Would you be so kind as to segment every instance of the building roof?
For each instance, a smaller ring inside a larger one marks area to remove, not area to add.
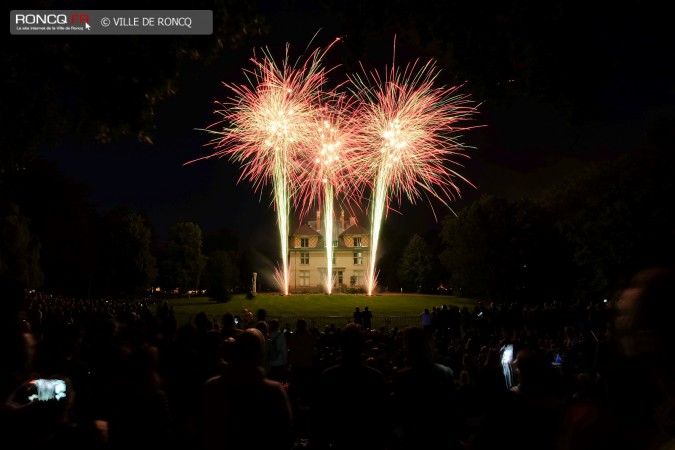
[[[363,227],[357,224],[353,224],[343,231],[342,235],[350,235],[363,234],[367,234],[370,232]]]
[[[336,221],[336,227],[334,225],[332,241],[338,240],[346,235],[368,235],[370,231],[356,223],[353,223],[348,226],[341,232],[339,232],[339,228]],[[315,222],[311,222],[299,226],[290,236],[315,236],[324,237],[321,231],[311,226],[310,223],[316,223]]]
[[[321,234],[316,230],[312,228],[308,225],[307,224],[303,224],[292,234],[295,236],[321,236]]]

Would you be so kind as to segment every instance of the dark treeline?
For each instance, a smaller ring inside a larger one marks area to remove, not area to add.
[[[450,288],[454,294],[492,301],[518,301],[530,303],[549,301],[591,300],[602,301],[626,275],[637,268],[672,260],[675,248],[675,212],[672,201],[675,185],[672,175],[675,164],[664,127],[653,132],[647,144],[614,160],[590,164],[570,178],[533,197],[513,200],[493,195],[483,195],[454,215],[450,214],[445,217],[439,234],[416,234],[407,242],[390,229],[383,236],[392,238],[391,244],[403,241],[398,252],[391,252],[378,264],[382,270],[382,286],[403,287],[407,290],[435,291]]]
[[[133,298],[147,294],[151,288],[160,285],[184,292],[200,288],[205,283],[220,283],[220,289],[213,287],[215,292],[230,291],[239,285],[239,270],[242,263],[236,238],[224,230],[205,237],[199,225],[191,222],[176,223],[171,227],[168,238],[161,243],[150,219],[142,212],[122,208],[101,212],[88,202],[86,188],[69,180],[53,165],[37,159],[5,179],[6,194],[2,200],[0,215],[2,242],[0,249],[0,271],[4,278],[29,290],[40,289],[58,294],[89,298],[94,297]],[[213,275],[225,271],[226,277]]]
[[[588,297],[600,300],[615,288],[612,283],[621,281],[626,274],[641,266],[664,263],[672,259],[675,241],[673,235],[675,216],[670,198],[675,190],[672,176],[673,156],[666,145],[655,145],[631,152],[612,162],[590,165],[582,172],[543,194],[540,198],[509,202],[496,198],[485,197],[473,204],[457,218],[448,218],[444,224],[443,237],[446,246],[442,254],[443,261],[452,272],[454,282],[469,289],[468,294],[489,298],[509,299],[518,296],[525,300],[547,299],[560,300]]]
[[[446,288],[456,295],[495,301],[532,302],[605,299],[616,281],[639,266],[666,263],[673,255],[675,220],[672,204],[674,161],[664,139],[653,138],[649,145],[609,162],[591,164],[576,175],[536,197],[516,201],[485,194],[454,215],[444,217],[440,234],[420,234],[392,239],[387,248],[397,248],[378,261],[381,289],[431,292]],[[133,297],[142,295],[154,286],[179,290],[209,289],[213,297],[226,299],[230,292],[247,289],[254,263],[247,256],[252,252],[227,228],[204,236],[198,223],[177,223],[171,228],[168,239],[161,243],[149,218],[143,212],[120,209],[100,213],[87,200],[86,187],[72,182],[50,164],[36,159],[23,170],[6,177],[0,219],[2,275],[27,288],[83,297]],[[383,232],[384,239],[397,235]]]

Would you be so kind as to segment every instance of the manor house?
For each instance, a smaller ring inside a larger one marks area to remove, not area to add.
[[[297,293],[326,292],[325,284],[327,268],[326,244],[332,245],[333,251],[332,263],[333,281],[332,293],[347,292],[352,289],[361,290],[366,290],[366,275],[370,262],[370,232],[356,222],[356,218],[352,216],[346,221],[342,210],[339,219],[334,219],[332,237],[326,237],[324,224],[321,218],[321,212],[317,210],[316,219],[300,225],[290,236],[289,253],[289,262],[290,274],[289,287],[291,291]]]

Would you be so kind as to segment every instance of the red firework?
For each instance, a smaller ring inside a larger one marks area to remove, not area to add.
[[[280,67],[266,50],[261,59],[252,58],[253,69],[244,71],[250,84],[223,84],[234,93],[224,102],[218,104],[223,107],[216,111],[223,118],[206,129],[216,136],[211,142],[216,151],[200,159],[226,156],[239,163],[242,170],[239,180],[246,179],[252,182],[255,192],[268,183],[275,183],[275,172],[281,164],[286,175],[291,177],[295,172],[296,154],[300,147],[313,134],[317,111],[316,106],[325,77],[325,71],[321,64],[321,54],[316,50],[299,68],[291,65],[287,48],[286,56]]]
[[[357,173],[358,137],[356,106],[353,97],[334,91],[325,94],[323,104],[319,111],[313,134],[299,153],[300,160],[297,183],[300,189],[296,198],[296,206],[302,219],[316,202],[321,209],[322,202],[339,198],[348,209],[360,203],[359,189],[355,186],[358,179],[355,175]]]
[[[476,106],[467,95],[459,93],[461,86],[449,87],[434,87],[438,73],[434,62],[430,61],[420,67],[417,61],[401,69],[394,66],[382,76],[376,71],[350,77],[353,92],[360,105],[359,117],[360,143],[361,152],[359,162],[364,183],[370,184],[371,188],[386,191],[386,209],[390,208],[389,199],[397,199],[399,204],[404,196],[413,204],[422,197],[439,199],[446,207],[449,201],[460,196],[460,189],[455,180],[461,180],[472,186],[470,182],[455,170],[460,164],[457,157],[467,157],[464,146],[457,141],[458,132],[474,128],[464,124],[476,111]]]

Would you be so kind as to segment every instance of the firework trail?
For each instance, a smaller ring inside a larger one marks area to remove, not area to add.
[[[369,184],[371,192],[370,204],[371,214],[371,251],[370,266],[367,272],[368,295],[372,295],[376,282],[375,264],[382,222],[391,208],[391,201],[396,199],[400,205],[404,197],[414,204],[423,197],[430,201],[436,199],[449,208],[449,201],[460,196],[461,192],[454,180],[461,180],[474,186],[452,167],[462,167],[453,157],[459,156],[466,157],[463,146],[457,141],[457,132],[473,128],[459,124],[476,112],[476,107],[467,96],[458,93],[459,87],[434,87],[438,73],[432,60],[421,66],[416,61],[402,69],[393,65],[382,77],[377,71],[350,76],[351,88],[360,105],[359,113],[361,148],[360,162],[362,182]]]
[[[317,49],[305,59],[291,64],[288,44],[283,64],[277,65],[268,50],[263,50],[261,58],[252,57],[253,69],[244,70],[248,84],[223,84],[234,93],[224,102],[219,104],[222,108],[216,111],[223,118],[205,130],[217,136],[211,141],[215,151],[207,156],[190,161],[186,164],[213,157],[227,157],[231,160],[239,163],[242,170],[238,182],[247,178],[252,184],[255,192],[261,191],[267,184],[272,186],[274,207],[276,211],[281,247],[280,287],[284,295],[288,295],[289,285],[288,252],[290,207],[299,171],[298,152],[315,131],[317,111],[322,85],[325,81],[327,71],[323,68],[321,59],[331,45],[325,50]]]
[[[316,202],[323,208],[323,224],[326,248],[326,270],[324,282],[325,293],[332,294],[333,278],[333,249],[334,203],[337,198],[341,198],[348,208],[358,204],[357,191],[352,184],[353,180],[355,147],[354,105],[351,97],[333,92],[327,96],[316,126],[315,132],[308,146],[304,147],[303,156],[304,166],[301,170],[298,182],[301,190],[296,197],[301,219],[309,210],[310,205]]]

